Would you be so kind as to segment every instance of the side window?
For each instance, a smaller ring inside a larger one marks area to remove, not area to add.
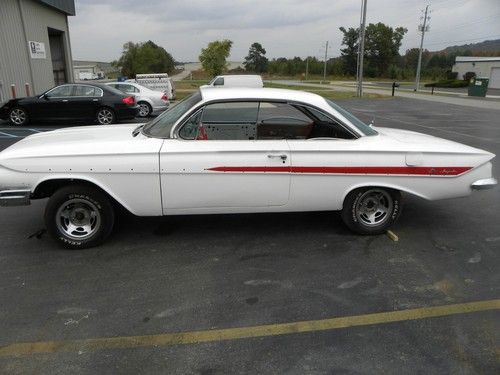
[[[257,124],[257,139],[262,140],[291,139],[304,139],[308,138],[314,125],[314,121],[298,109],[289,104],[285,103],[261,102]]]
[[[224,84],[224,78],[222,77],[220,77],[216,79],[213,84],[215,86],[223,86]]]
[[[71,96],[72,90],[74,86],[72,85],[62,85],[64,86],[59,86],[53,89],[46,94],[47,97],[52,97],[56,98],[57,97],[66,97]]]
[[[102,90],[99,88],[91,86],[81,85],[77,85],[74,92],[73,96],[80,97],[95,97],[102,96]]]
[[[203,110],[193,115],[183,126],[179,132],[180,136],[185,139],[206,140],[254,140],[256,137],[256,125],[259,102],[227,102],[225,103],[216,103],[205,106]]]

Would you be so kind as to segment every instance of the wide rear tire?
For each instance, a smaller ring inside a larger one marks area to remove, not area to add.
[[[115,212],[109,198],[101,191],[94,187],[81,185],[70,185],[57,190],[50,198],[46,207],[45,214],[45,222],[48,233],[62,246],[69,249],[81,249],[93,247],[99,245],[105,241],[112,231],[115,219]]]
[[[397,220],[402,210],[401,193],[396,190],[379,187],[365,187],[354,190],[349,193],[345,199],[341,215],[342,219],[349,229],[359,234],[368,235],[374,235],[386,232]]]

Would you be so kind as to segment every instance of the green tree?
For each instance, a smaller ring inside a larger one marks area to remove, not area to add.
[[[365,34],[365,54],[368,66],[367,73],[370,72],[376,76],[384,76],[386,75],[390,65],[396,61],[399,56],[399,50],[404,35],[407,31],[407,29],[402,27],[398,27],[394,29],[391,27],[379,22],[380,23],[374,24],[370,23],[366,29]]]
[[[359,34],[359,29],[351,28],[346,30],[343,26],[339,28],[343,34],[342,45],[347,46],[341,49],[341,57],[345,74],[350,75],[355,75],[357,67],[358,42]]]
[[[211,76],[215,76],[219,75],[226,69],[227,65],[226,59],[228,58],[233,42],[229,40],[225,39],[226,40],[216,41],[210,42],[207,47],[202,49],[199,58],[200,61],[204,70],[210,74]]]
[[[248,71],[260,73],[267,71],[268,59],[265,57],[266,51],[260,43],[256,42],[250,46],[248,55],[245,57],[245,61],[243,62],[244,68]]]
[[[404,65],[404,67],[410,69],[414,71],[416,71],[418,64],[419,48],[414,48],[407,50],[402,61]],[[422,69],[425,69],[430,59],[430,53],[427,49],[422,52],[422,58],[421,65]]]
[[[118,60],[113,62],[113,65],[119,67],[123,75],[134,78],[137,73],[171,73],[174,69],[175,62],[172,56],[164,48],[157,45],[153,42],[149,41],[142,43],[134,43],[130,41],[124,44],[122,54]]]

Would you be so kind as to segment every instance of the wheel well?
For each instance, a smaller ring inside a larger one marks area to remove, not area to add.
[[[103,189],[97,185],[91,182],[85,180],[77,179],[52,179],[41,182],[35,189],[31,197],[33,199],[37,199],[48,198],[52,196],[56,191],[64,187],[74,185],[80,185],[92,187],[100,191],[106,195],[109,199],[112,204],[116,209],[123,210],[128,212],[128,210],[121,204]]]

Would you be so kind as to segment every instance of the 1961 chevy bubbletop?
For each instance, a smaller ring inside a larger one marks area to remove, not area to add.
[[[29,136],[0,153],[0,204],[5,206],[27,204],[33,199],[49,198],[45,213],[46,226],[50,234],[67,248],[83,248],[97,245],[104,241],[113,228],[115,207],[121,206],[138,216],[297,211],[342,210],[342,219],[351,230],[361,234],[378,234],[388,229],[397,219],[401,210],[401,191],[431,200],[467,196],[473,190],[493,187],[497,182],[491,175],[493,153],[411,131],[370,127],[329,100],[314,94],[299,91],[259,88],[203,88],[145,125],[120,125],[68,128]]]

